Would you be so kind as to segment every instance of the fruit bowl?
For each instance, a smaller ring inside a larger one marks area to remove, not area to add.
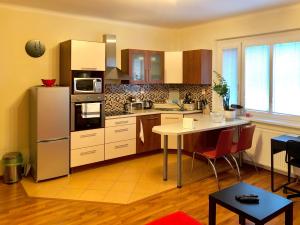
[[[50,87],[54,86],[56,79],[41,79],[44,86],[49,87]]]

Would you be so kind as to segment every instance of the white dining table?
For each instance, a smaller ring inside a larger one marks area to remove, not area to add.
[[[249,124],[249,121],[240,119],[236,119],[229,121],[213,122],[209,115],[203,115],[201,116],[194,117],[195,121],[194,120],[195,125],[194,128],[183,128],[183,122],[179,123],[170,124],[155,126],[152,128],[152,132],[159,134],[164,136],[163,140],[164,144],[163,155],[163,180],[167,181],[168,177],[168,135],[177,136],[177,187],[180,188],[182,187],[182,154],[181,143],[183,135],[196,133],[225,128],[230,127],[240,127],[238,126]]]

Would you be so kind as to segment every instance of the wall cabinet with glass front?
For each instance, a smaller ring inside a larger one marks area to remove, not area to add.
[[[126,49],[121,51],[121,65],[122,71],[129,74],[130,78],[130,83],[136,84],[153,83],[164,83],[164,52],[160,51],[134,50],[136,49]]]

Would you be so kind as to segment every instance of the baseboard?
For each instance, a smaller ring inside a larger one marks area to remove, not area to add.
[[[261,168],[270,172],[271,171],[271,167],[269,166],[264,165],[260,164],[256,164],[257,167],[260,168]],[[280,174],[286,176],[288,175],[288,173],[284,171],[277,169],[274,168],[274,173]],[[253,166],[255,165],[251,162],[253,161],[243,159],[243,163],[245,163],[249,165]],[[291,177],[297,178],[296,177],[300,175],[294,174],[292,171],[291,173]]]

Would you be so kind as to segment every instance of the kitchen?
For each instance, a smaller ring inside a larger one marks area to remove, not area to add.
[[[290,30],[298,27],[298,6],[290,6],[265,12],[257,12],[250,16],[251,23],[247,17],[232,18],[219,22],[212,22],[211,26],[205,25],[177,30],[144,26],[132,24],[124,24],[112,21],[97,21],[86,18],[76,18],[31,10],[19,9],[3,6],[0,11],[4,18],[1,23],[5,29],[11,31],[3,36],[5,44],[13,42],[18,47],[11,51],[11,45],[3,45],[4,52],[10,52],[11,56],[3,59],[3,70],[7,75],[1,86],[3,93],[9,93],[13,85],[16,90],[11,96],[3,101],[4,109],[1,113],[2,135],[1,148],[2,153],[12,150],[20,150],[28,158],[29,146],[28,141],[29,95],[27,91],[29,87],[40,84],[40,78],[56,79],[59,84],[59,43],[71,39],[102,42],[102,34],[109,33],[115,33],[118,39],[116,55],[118,67],[122,68],[121,49],[148,49],[167,52],[194,49],[211,49],[216,53],[215,40],[233,37],[238,37],[249,34],[270,33],[282,30]],[[218,106],[218,98],[210,88],[194,85],[190,86],[171,84],[164,85],[158,84],[144,84],[132,85],[134,92],[126,85],[122,85],[118,88],[110,84],[105,88],[106,93],[107,109],[114,109],[113,106],[121,110],[128,97],[133,96],[139,99],[156,101],[161,100],[157,97],[148,99],[148,93],[160,92],[164,99],[168,99],[169,88],[179,92],[179,96],[182,100],[187,92],[191,92],[194,99],[197,100],[201,98],[203,89],[212,109]],[[299,133],[298,128],[262,123],[258,123],[259,127],[254,138],[256,140],[253,149],[269,149],[269,140],[272,136],[283,133]],[[43,57],[35,59],[28,57],[23,49],[26,42],[34,36],[38,37],[46,43],[46,52]],[[269,157],[268,152],[262,151],[256,157],[256,161],[263,167],[269,167]],[[23,21],[29,24],[34,24],[37,20],[42,22],[43,26],[39,27],[33,26],[25,28]],[[284,20],[280,15],[291,15],[295,19]],[[11,24],[3,21],[11,21],[14,27],[19,27],[18,31],[12,30]],[[22,21],[14,19],[13,15],[24,18]],[[214,56],[212,62],[213,68],[218,70],[215,63]],[[287,168],[276,168],[283,171]],[[106,145],[103,141],[100,145]],[[12,59],[21,59],[16,61]],[[126,93],[125,97],[122,92]]]

